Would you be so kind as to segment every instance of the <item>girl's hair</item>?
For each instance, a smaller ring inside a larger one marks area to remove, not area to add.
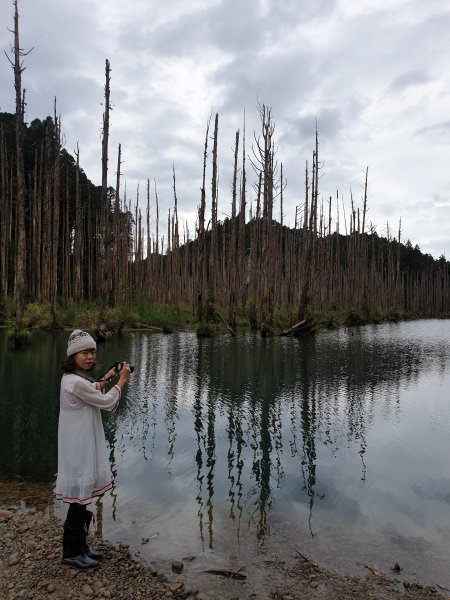
[[[64,373],[74,373],[78,368],[74,359],[74,355],[70,355],[72,356],[67,357],[63,360],[61,364],[61,368]],[[100,364],[96,361],[90,370],[95,371],[99,369],[100,368]]]

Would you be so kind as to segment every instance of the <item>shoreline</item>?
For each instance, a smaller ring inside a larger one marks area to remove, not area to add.
[[[367,566],[367,576],[351,576],[324,568],[299,553],[290,560],[268,561],[265,566],[267,583],[258,585],[251,566],[241,572],[219,570],[202,571],[198,584],[189,577],[189,586],[182,574],[183,563],[172,563],[173,579],[156,571],[143,559],[131,553],[128,544],[115,544],[90,534],[90,545],[102,549],[106,556],[98,569],[79,570],[61,565],[62,521],[54,515],[48,505],[49,485],[31,484],[24,482],[0,482],[0,573],[0,599],[5,600],[80,600],[102,598],[117,600],[179,599],[188,600],[364,600],[370,598],[377,600],[424,600],[432,598],[443,600],[450,598],[450,591],[444,596],[446,590],[403,579],[400,571],[389,576],[380,572],[374,567]]]

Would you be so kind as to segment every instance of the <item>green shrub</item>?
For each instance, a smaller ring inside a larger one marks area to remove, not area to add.
[[[116,307],[114,308],[110,307],[106,307],[101,313],[100,318],[101,323],[106,325],[108,329],[116,329],[120,327],[123,323],[123,312],[120,308]]]
[[[136,305],[132,313],[136,321],[140,323],[164,328],[173,325],[178,326],[182,326],[193,322],[192,308],[186,305],[174,305],[162,306],[150,303],[144,300],[140,300]]]
[[[46,328],[50,328],[53,324],[53,317],[51,305],[50,303],[42,302],[43,303],[34,302],[27,305],[22,316],[22,325],[25,327]]]
[[[75,319],[71,326],[83,329],[95,329],[98,325],[100,313],[99,308],[95,306],[86,306],[79,311],[75,317]]]

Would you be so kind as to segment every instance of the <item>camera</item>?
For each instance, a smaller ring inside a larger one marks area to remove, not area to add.
[[[112,367],[117,372],[119,372],[123,367],[123,361],[116,361]],[[129,364],[130,372],[131,374],[134,370],[134,366],[130,365]]]

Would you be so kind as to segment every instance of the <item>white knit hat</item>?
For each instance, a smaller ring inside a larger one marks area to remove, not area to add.
[[[71,356],[79,352],[92,349],[96,350],[97,345],[95,341],[90,334],[84,331],[77,329],[72,332],[69,337],[67,351],[67,356]]]

